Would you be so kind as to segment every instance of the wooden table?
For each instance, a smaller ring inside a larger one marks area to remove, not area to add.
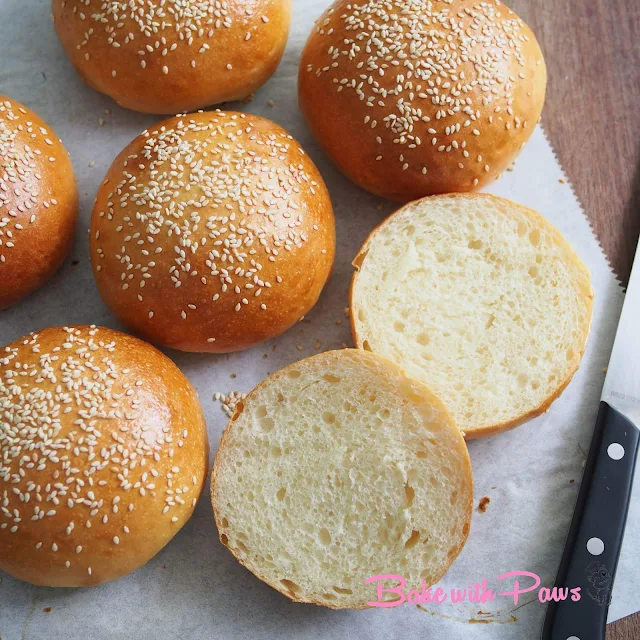
[[[508,4],[532,27],[545,54],[549,77],[547,100],[543,114],[543,125],[614,270],[623,283],[627,283],[640,229],[640,0],[507,0]],[[607,640],[640,640],[640,613],[608,626]]]

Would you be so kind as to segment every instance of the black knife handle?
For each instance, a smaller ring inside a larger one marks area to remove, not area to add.
[[[615,573],[622,542],[632,485],[640,432],[628,419],[602,400],[600,407],[576,505],[555,583],[556,587],[569,588],[580,587],[580,600],[575,603],[570,596],[565,600],[549,603],[542,634],[542,640],[604,640],[607,615]]]

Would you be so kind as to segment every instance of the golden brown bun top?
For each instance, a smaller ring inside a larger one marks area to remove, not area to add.
[[[539,118],[545,94],[546,70],[542,54],[533,33],[521,19],[497,0],[375,0],[357,2],[338,0],[319,18],[303,53],[300,71],[300,95],[303,111],[315,135],[346,174],[374,193],[405,200],[447,190],[470,190],[496,177],[505,168],[529,136]],[[395,187],[384,183],[395,181]]]
[[[70,244],[77,211],[77,193],[75,179],[69,155],[54,131],[33,112],[20,103],[0,95],[0,309],[8,306],[41,284],[48,275],[59,266]]]
[[[329,196],[318,170],[296,141],[285,130],[267,119],[248,114],[216,111],[179,116],[159,124],[134,140],[116,159],[98,193],[91,225],[91,250],[94,272],[103,300],[124,323],[151,340],[180,349],[219,352],[240,349],[280,333],[299,320],[315,302],[333,264],[335,241],[334,219]]]
[[[55,586],[89,585],[120,577],[144,563],[165,545],[191,514],[206,477],[208,450],[204,419],[194,390],[178,368],[155,348],[128,335],[108,329],[84,326],[69,328],[57,327],[30,334],[6,346],[0,353],[0,563],[0,569],[33,583]]]
[[[173,114],[246,97],[266,81],[276,69],[286,46],[291,18],[291,0],[106,0],[53,0],[52,7],[55,28],[73,64],[89,84],[112,97],[123,106],[144,112]]]

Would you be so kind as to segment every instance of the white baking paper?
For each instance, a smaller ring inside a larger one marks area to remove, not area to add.
[[[545,607],[527,593],[516,606],[505,597],[484,605],[429,605],[423,610],[407,605],[388,610],[332,611],[310,605],[293,604],[242,568],[218,541],[209,500],[205,492],[191,521],[161,553],[142,569],[117,582],[90,589],[57,590],[31,587],[0,572],[0,639],[46,639],[123,638],[156,639],[219,638],[223,639],[424,638],[443,640],[538,638]],[[568,183],[541,129],[537,130],[512,170],[487,190],[536,208],[560,228],[592,271],[596,300],[592,332],[582,366],[567,390],[545,415],[509,433],[469,444],[475,477],[475,501],[486,495],[491,499],[485,514],[475,511],[468,544],[440,584],[448,590],[487,579],[490,587],[499,587],[497,576],[516,569],[534,572],[549,586],[553,581],[576,498],[623,294]],[[0,0],[0,92],[27,104],[52,125],[71,153],[81,193],[81,218],[73,253],[54,279],[27,300],[0,314],[0,344],[48,325],[91,323],[119,327],[98,296],[90,270],[87,235],[93,199],[100,181],[116,154],[141,130],[162,118],[127,112],[83,84],[67,60],[51,25],[49,0]],[[327,0],[295,0],[293,29],[286,55],[277,73],[250,104],[234,104],[231,108],[265,115],[286,127],[312,155],[330,188],[336,215],[338,239],[335,271],[316,308],[286,335],[243,353],[221,356],[169,353],[197,388],[206,414],[213,456],[227,419],[213,398],[215,392],[248,391],[269,373],[315,352],[352,344],[344,311],[352,269],[350,263],[366,236],[395,207],[356,188],[330,164],[308,132],[297,108],[296,77],[300,52],[314,20],[328,4]],[[640,610],[640,561],[632,548],[640,530],[640,483],[634,496],[610,611],[611,620]]]

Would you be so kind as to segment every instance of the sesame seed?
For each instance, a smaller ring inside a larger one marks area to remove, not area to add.
[[[220,401],[222,410],[230,417],[233,415],[236,405],[240,401],[246,399],[246,394],[233,391],[226,395],[219,392],[214,393],[214,400]]]

